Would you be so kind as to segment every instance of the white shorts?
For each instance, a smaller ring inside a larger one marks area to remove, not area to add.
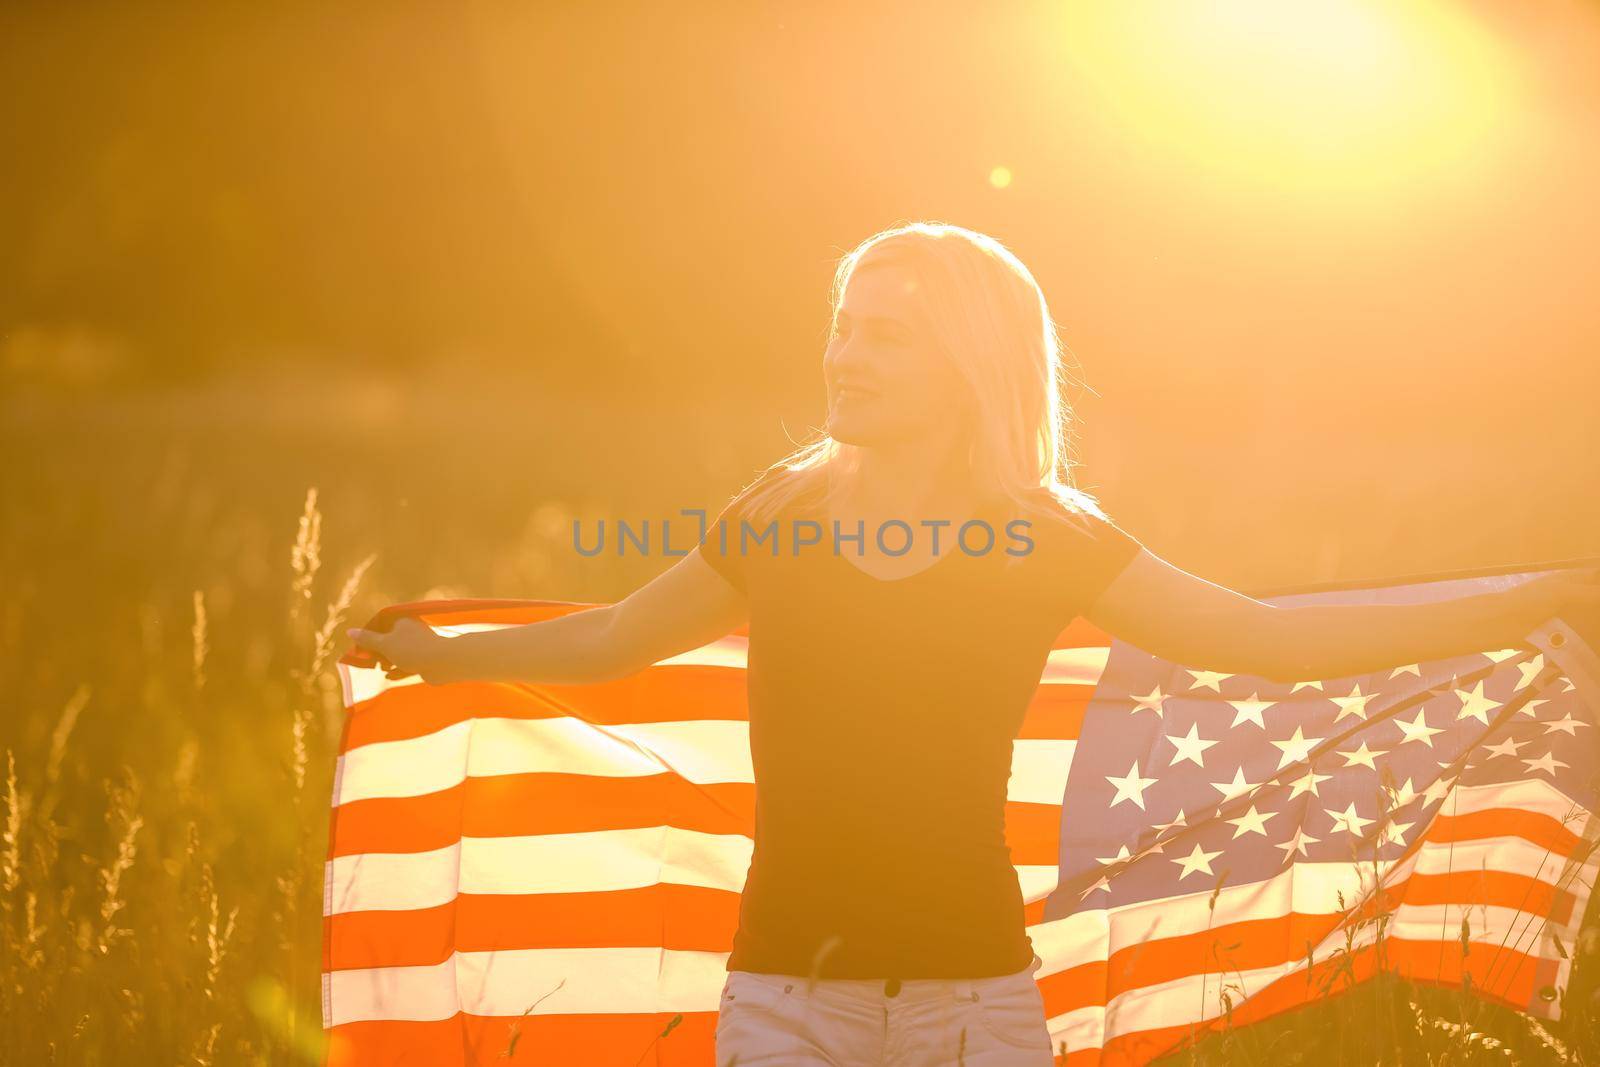
[[[811,985],[806,977],[730,970],[722,992],[715,1034],[715,1067],[784,1067],[788,1065],[846,1067],[1051,1067],[1055,1062],[1041,994],[1033,974],[1042,962],[1036,954],[1029,966],[1016,974],[972,979],[904,979],[895,995],[889,995],[884,979],[820,979]]]

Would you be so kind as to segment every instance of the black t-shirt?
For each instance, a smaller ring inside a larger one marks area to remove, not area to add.
[[[981,527],[968,529],[964,552],[942,528],[937,561],[909,577],[879,581],[836,552],[831,523],[822,520],[814,492],[787,506],[778,518],[777,537],[740,546],[745,492],[723,509],[699,546],[702,557],[749,599],[748,709],[756,799],[754,847],[728,970],[805,975],[830,936],[842,939],[821,961],[818,978],[974,978],[1016,973],[1032,960],[1021,892],[1004,837],[1004,810],[1014,742],[1056,636],[1086,609],[1142,547],[1113,523],[1089,514],[1072,515],[1047,492],[1038,493],[1054,512],[1043,520],[995,503],[979,513],[995,534],[991,548]],[[821,525],[821,543],[794,548],[795,533],[810,541],[818,531],[793,525],[806,517]],[[904,544],[905,531],[888,529],[883,542],[892,549]],[[857,543],[846,541],[838,553],[858,553]]]

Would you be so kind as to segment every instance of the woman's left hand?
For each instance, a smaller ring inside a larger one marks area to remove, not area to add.
[[[446,647],[450,639],[442,637],[416,618],[400,618],[388,632],[351,628],[346,632],[357,646],[374,654],[386,671],[386,677],[391,680],[400,680],[416,675],[429,684],[444,684],[452,680],[447,671]]]

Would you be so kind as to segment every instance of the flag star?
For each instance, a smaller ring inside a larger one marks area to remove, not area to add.
[[[1247,721],[1253,722],[1259,727],[1266,729],[1262,716],[1264,710],[1270,707],[1277,702],[1269,700],[1261,700],[1258,693],[1253,693],[1249,698],[1242,700],[1228,700],[1227,703],[1231,704],[1236,710],[1236,714],[1231,726],[1236,727]]]
[[[1559,720],[1551,720],[1543,723],[1546,733],[1561,731],[1576,737],[1576,727],[1587,727],[1591,724],[1573,718],[1569,712],[1565,717]]]
[[[1354,716],[1363,721],[1367,719],[1366,704],[1377,694],[1362,694],[1359,682],[1348,696],[1329,698],[1338,705],[1340,710],[1334,721],[1335,726],[1344,718],[1348,716]]]
[[[1254,783],[1247,782],[1244,778],[1242,766],[1237,769],[1233,780],[1228,783],[1220,783],[1214,782],[1210,784],[1222,794],[1223,803],[1250,792],[1256,787]]]
[[[1259,813],[1253,803],[1247,812],[1239,818],[1223,820],[1237,827],[1233,836],[1236,839],[1246,833],[1256,833],[1266,837],[1265,823],[1277,814],[1277,812]]]
[[[1375,759],[1380,756],[1385,755],[1387,750],[1370,751],[1364,740],[1357,750],[1336,753],[1346,759],[1345,767],[1363,765],[1376,771]]]
[[[1400,744],[1415,741],[1419,741],[1431,748],[1433,744],[1431,736],[1444,731],[1440,729],[1428,727],[1425,716],[1425,709],[1420,708],[1414,720],[1408,723],[1397,716],[1394,721],[1405,736]]]
[[[1204,670],[1197,670],[1184,668],[1195,679],[1190,689],[1210,688],[1220,694],[1220,681],[1234,676],[1229,673]]]
[[[1483,692],[1484,681],[1479,680],[1471,692],[1457,688],[1454,693],[1462,700],[1462,706],[1457,717],[1457,721],[1473,717],[1486,725],[1488,724],[1488,712],[1500,706],[1499,702],[1485,696]]]
[[[1413,826],[1413,822],[1387,822],[1382,829],[1382,836],[1384,843],[1405,845],[1405,832]]]
[[[1204,751],[1220,742],[1213,740],[1204,740],[1198,737],[1198,724],[1193,724],[1186,736],[1167,735],[1167,739],[1175,746],[1176,752],[1169,762],[1169,766],[1183,760],[1187,760],[1202,768],[1204,767],[1203,756]]]
[[[1572,691],[1576,688],[1570,678],[1563,678],[1560,692],[1567,692]]]
[[[1137,713],[1141,711],[1152,711],[1158,719],[1164,718],[1164,702],[1167,698],[1158,684],[1149,694],[1134,697],[1134,706],[1131,713]]]
[[[1126,844],[1119,847],[1118,853],[1115,857],[1101,858],[1097,858],[1096,862],[1103,866],[1119,864],[1132,858],[1132,854]]]
[[[1296,829],[1295,834],[1286,842],[1273,845],[1285,851],[1285,861],[1292,861],[1294,853],[1298,852],[1301,856],[1307,856],[1306,845],[1318,843],[1320,839],[1309,836],[1302,827]]]
[[[1354,836],[1360,836],[1362,828],[1375,820],[1361,818],[1357,813],[1353,800],[1342,813],[1330,810],[1326,813],[1333,819],[1332,833],[1343,830]]]
[[[1544,653],[1540,653],[1531,660],[1517,664],[1520,676],[1518,681],[1513,688],[1513,692],[1517,692],[1531,684],[1544,667]]]
[[[1518,711],[1518,715],[1525,715],[1531,718],[1537,718],[1535,709],[1541,705],[1550,701],[1546,698],[1535,698],[1524,704]]]
[[[1173,858],[1171,862],[1178,864],[1183,868],[1178,877],[1179,881],[1193,873],[1201,873],[1215,876],[1210,866],[1211,861],[1222,854],[1222,849],[1215,852],[1204,852],[1197,843],[1189,857]]]
[[[1537,759],[1522,759],[1529,773],[1536,771],[1546,771],[1554,777],[1558,767],[1569,767],[1567,763],[1554,759],[1553,751]]]
[[[1106,776],[1106,780],[1116,787],[1116,794],[1109,806],[1114,807],[1125,800],[1130,800],[1143,811],[1145,806],[1143,794],[1148,787],[1156,782],[1157,778],[1144,778],[1140,776],[1137,760],[1135,760],[1128,774],[1124,777]]]
[[[1389,678],[1392,679],[1404,674],[1412,674],[1416,676],[1420,679],[1422,675],[1420,668],[1420,663],[1415,663],[1398,667],[1391,671]]]
[[[1172,821],[1162,824],[1155,825],[1153,828],[1158,835],[1164,833],[1168,830],[1178,826],[1187,826],[1185,811],[1181,807]]]
[[[1454,782],[1453,778],[1440,777],[1429,784],[1422,794],[1425,806],[1441,801],[1447,797]]]
[[[1412,780],[1409,776],[1399,788],[1384,787],[1390,799],[1391,810],[1403,807],[1415,800],[1420,794],[1416,793],[1413,787]]]
[[[1489,651],[1481,653],[1492,662],[1497,664],[1511,658],[1521,654],[1520,650],[1516,649],[1501,649],[1503,650]]]
[[[1153,840],[1148,844],[1141,844],[1139,851],[1132,857],[1136,861],[1150,855],[1156,855],[1165,852],[1166,843]]]
[[[1520,747],[1526,747],[1531,741],[1518,742],[1508,736],[1499,744],[1485,746],[1482,751],[1487,758],[1502,756],[1516,757]]]
[[[1304,762],[1309,758],[1310,750],[1321,742],[1324,738],[1305,738],[1300,726],[1296,725],[1293,736],[1284,740],[1271,740],[1271,744],[1280,749],[1281,755],[1277,770],[1294,764]]]
[[[1290,692],[1291,696],[1302,688],[1313,688],[1320,691],[1324,689],[1321,681],[1317,680],[1307,680],[1295,682]]]
[[[1313,768],[1308,765],[1304,776],[1292,782],[1291,800],[1305,792],[1310,792],[1312,796],[1319,796],[1318,787],[1319,783],[1331,777],[1330,775],[1316,774]]]
[[[1080,894],[1080,901],[1084,900],[1090,895],[1096,892],[1109,890],[1109,879],[1103,875]]]

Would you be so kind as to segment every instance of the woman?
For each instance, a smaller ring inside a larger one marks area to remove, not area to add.
[[[1593,584],[1557,577],[1451,602],[1396,606],[1277,608],[1187,574],[1149,552],[1070,483],[1058,340],[1042,292],[1024,265],[995,239],[953,225],[918,223],[876,234],[842,259],[834,279],[833,332],[822,361],[829,405],[825,433],[773,466],[725,508],[695,550],[621,602],[526,626],[444,640],[410,619],[386,634],[351,631],[398,676],[445,682],[469,678],[568,684],[613,679],[714,640],[748,620],[750,743],[757,793],[755,844],[716,1029],[718,1067],[813,1064],[1048,1065],[1053,1059],[1019,887],[1002,832],[1012,746],[1054,638],[1076,615],[1158,656],[1194,667],[1279,680],[1325,679],[1514,644],[1570,602],[1595,603]]]

